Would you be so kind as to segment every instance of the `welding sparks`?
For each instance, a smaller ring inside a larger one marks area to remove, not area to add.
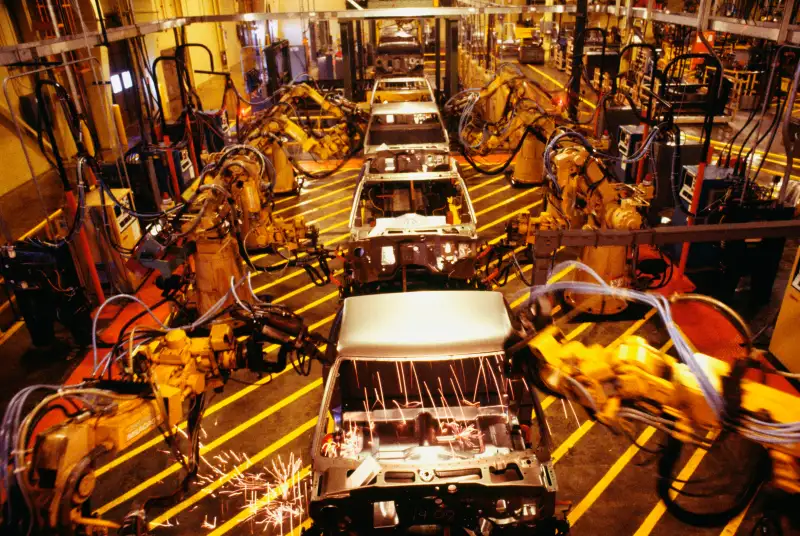
[[[212,475],[202,474],[197,477],[204,482],[213,482],[219,474],[233,471],[235,475],[218,493],[223,499],[221,504],[222,514],[229,507],[247,511],[249,523],[263,531],[275,534],[290,534],[307,514],[307,496],[308,486],[302,471],[302,460],[292,454],[286,462],[279,456],[259,470],[241,472],[235,465],[248,458],[245,454],[230,451],[214,457],[220,463],[214,466],[205,458],[205,463],[212,470]],[[201,527],[212,530],[217,528],[217,516],[210,519],[206,516]]]
[[[319,453],[325,457],[361,460],[372,457],[381,464],[408,461],[432,463],[439,460],[487,456],[508,451],[507,442],[501,441],[499,427],[488,429],[495,424],[508,424],[510,417],[509,399],[518,399],[533,388],[523,379],[517,383],[505,374],[503,356],[491,354],[446,362],[415,360],[382,363],[358,362],[363,383],[353,378],[338,384],[339,394],[329,409],[334,417],[334,429],[322,440]]]

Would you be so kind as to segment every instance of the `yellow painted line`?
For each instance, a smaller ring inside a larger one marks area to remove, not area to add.
[[[17,321],[5,332],[0,332],[0,343],[3,343],[7,341],[18,331],[26,324],[22,321]]]
[[[151,530],[164,523],[171,518],[209,496],[238,475],[240,475],[301,436],[313,428],[317,421],[317,417],[313,417],[278,440],[237,466],[220,478],[179,503],[151,521],[148,526]]]
[[[708,451],[703,449],[697,448],[677,477],[676,482],[673,483],[673,487],[677,490],[681,490],[685,483],[680,481],[687,481],[695,471]],[[634,536],[646,536],[650,534],[666,511],[666,507],[663,501],[659,501],[651,511],[647,517],[634,534]],[[713,431],[708,433],[706,437],[713,440],[717,434]],[[670,497],[674,499],[677,495],[676,491],[670,490]]]
[[[332,201],[327,203],[304,211],[294,215],[294,217],[303,216],[316,212],[320,211],[324,209],[335,205],[352,199],[352,194],[348,194]]]
[[[788,162],[785,156],[780,154],[771,152],[767,153],[757,149],[753,152],[761,156],[766,155],[771,158],[777,159],[777,163],[781,163],[784,165]],[[711,141],[712,145],[721,148],[727,147],[727,142],[718,141],[712,139]],[[701,141],[699,137],[687,134],[683,135],[688,139],[694,141]],[[742,145],[732,145],[732,151],[736,152],[742,149]],[[749,150],[751,148],[747,147],[745,148]],[[796,163],[794,167],[798,167]]]
[[[241,523],[253,517],[258,515],[259,511],[281,496],[282,490],[281,486],[276,487],[242,510],[235,516],[224,523],[214,530],[208,533],[206,536],[220,536],[227,533]],[[295,475],[295,481],[301,480],[308,477],[311,471],[311,465],[305,467]],[[295,530],[299,531],[302,527],[298,527],[290,533],[295,535]],[[308,527],[311,524],[309,519]]]
[[[327,227],[323,228],[319,230],[320,235],[343,226],[349,222],[349,218],[348,220],[342,220],[331,225]],[[349,211],[350,209],[351,208],[346,209]]]
[[[720,536],[735,536],[745,517],[749,509],[752,505],[755,498],[754,496],[745,508],[736,516],[727,523],[720,534]]]
[[[287,300],[292,297],[308,290],[318,286],[313,282],[298,288],[287,293],[272,301],[272,303],[279,303]],[[336,276],[342,274],[343,270],[339,269],[333,271],[331,275]]]
[[[319,222],[341,214],[351,211],[352,207],[348,206],[340,210],[327,214],[316,219],[312,220],[307,223],[309,225],[313,225]]]
[[[476,212],[476,216],[482,215],[501,207],[511,203],[539,190],[536,188],[532,188],[521,193],[507,198],[502,201],[488,207],[478,212]]]
[[[761,170],[762,173],[766,173],[773,176],[779,177],[783,177],[784,173],[779,171],[763,168]],[[784,170],[786,166],[786,161],[782,162],[768,158],[764,158],[765,162],[773,163],[784,168]],[[800,181],[800,176],[790,174],[790,180]],[[722,151],[716,149],[715,155],[721,155]],[[758,163],[753,163],[753,167],[754,169],[758,167]],[[792,169],[800,169],[795,165]]]
[[[553,453],[551,457],[553,464],[556,464],[564,455],[568,453],[570,449],[574,447],[577,442],[588,433],[594,425],[596,421],[587,420],[560,445]]]
[[[549,395],[542,401],[541,405],[543,411],[547,409],[551,404],[557,400],[555,396],[551,395]],[[534,421],[536,417],[536,416],[534,411],[533,416]]]
[[[467,189],[471,193],[472,193],[482,188],[498,181],[504,178],[502,175],[488,180],[483,181],[475,186]]]
[[[640,450],[636,444],[632,444],[617,460],[599,481],[568,515],[567,518],[571,526],[575,526],[574,525],[600,496]],[[645,444],[655,433],[655,428],[648,427],[637,437],[637,443],[641,445]]]
[[[307,205],[311,203],[316,202],[329,197],[346,190],[352,189],[354,185],[346,185],[346,186],[336,189],[319,196],[309,199],[300,202],[292,206],[273,211],[273,215],[277,215],[299,207]]]
[[[324,189],[354,178],[359,174],[354,174],[344,177],[312,187],[308,189],[303,189],[300,194],[300,196],[303,196],[319,190]],[[296,201],[298,197],[284,197],[286,198],[281,198],[275,201],[276,206],[284,203],[290,201]],[[352,171],[352,168],[347,169]],[[319,179],[324,181],[326,179]]]
[[[574,264],[568,267],[553,275],[548,281],[548,283],[553,283],[563,278],[574,269]],[[511,303],[510,307],[513,309],[520,305],[524,301],[530,296],[527,294],[523,294],[518,298]],[[526,271],[532,267],[531,265],[526,265],[523,269],[523,271]],[[556,251],[558,252],[564,249],[564,246],[562,246]],[[560,305],[556,309],[560,310]],[[555,309],[554,312],[558,312]]]
[[[325,302],[335,298],[339,296],[339,291],[337,290],[302,307],[296,311],[297,314],[301,314]]]
[[[233,428],[213,441],[204,445],[199,451],[200,457],[221,446],[247,429],[269,417],[322,385],[321,378],[300,389],[268,408]],[[135,497],[142,492],[182,469],[182,464],[175,462],[170,466],[125,492],[125,493],[100,507],[95,511],[99,516]]]
[[[503,187],[495,190],[473,200],[472,199],[473,204],[493,196],[498,194],[511,188],[509,184],[508,186]]]
[[[530,209],[542,204],[541,200],[535,202],[525,206],[515,211],[505,215],[493,221],[478,228],[476,232],[481,232],[503,221],[507,220],[516,215],[525,212],[529,211]]]

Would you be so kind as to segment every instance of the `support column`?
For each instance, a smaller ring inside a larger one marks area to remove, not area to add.
[[[354,44],[354,30],[352,20],[345,22],[340,22],[340,36],[343,59],[344,90],[345,98],[353,100],[354,92],[354,82],[356,70]]]
[[[458,64],[458,19],[448,19],[445,19],[446,42],[445,63],[445,99],[448,99],[457,93],[459,89]]]
[[[573,45],[572,74],[570,86],[568,89],[568,112],[569,116],[572,120],[577,121],[580,101],[580,88],[582,76],[585,33],[588,15],[588,0],[577,0],[577,7]]]
[[[365,62],[366,60],[364,51],[365,51],[363,34],[362,23],[361,19],[354,22],[355,26],[356,44],[356,50],[358,75],[358,79],[362,81],[366,79],[365,66]],[[360,85],[358,91],[360,94]],[[359,94],[358,98],[361,98]]]
[[[434,49],[435,57],[435,75],[437,96],[440,96],[442,92],[441,73],[441,61],[440,57],[441,53],[441,43],[440,18],[435,18],[434,31],[435,45]]]

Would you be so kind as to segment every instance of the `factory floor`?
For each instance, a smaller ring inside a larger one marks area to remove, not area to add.
[[[287,516],[283,525],[269,522],[278,511],[278,503],[258,511],[249,510],[249,497],[263,495],[266,489],[242,490],[240,474],[262,475],[298,459],[301,472],[310,464],[309,447],[322,393],[321,368],[315,364],[309,376],[299,376],[291,369],[264,379],[245,372],[236,373],[223,392],[209,401],[203,424],[200,477],[175,507],[151,511],[154,534],[168,535],[223,534],[297,534],[303,518]],[[546,416],[555,443],[554,456],[560,500],[571,502],[569,517],[574,535],[749,535],[758,519],[774,502],[762,493],[741,517],[724,526],[713,528],[688,527],[666,512],[655,491],[657,467],[648,451],[665,442],[660,433],[646,428],[634,432],[641,449],[628,439],[588,420],[580,408],[543,396]],[[173,492],[182,474],[165,445],[156,434],[97,466],[98,482],[92,505],[98,514],[116,520],[147,499]],[[725,509],[739,490],[755,457],[748,446],[729,438],[708,452],[687,447],[677,465],[678,479],[691,481],[684,490],[711,496],[704,499],[681,499],[682,503],[705,511]],[[320,227],[321,241],[328,247],[347,244],[347,220],[359,164],[354,161],[330,179],[307,182],[300,196],[278,199],[274,213],[280,217],[305,216],[306,222]],[[477,214],[479,235],[488,241],[501,236],[510,217],[541,206],[541,192],[538,188],[520,189],[511,187],[504,178],[475,175],[466,165],[462,169]],[[340,301],[335,286],[316,287],[299,268],[280,273],[253,278],[254,288],[301,314],[311,328],[326,334]],[[564,326],[565,332],[578,341],[612,345],[629,335],[644,336],[654,347],[669,349],[667,336],[652,310],[632,306],[616,319],[576,318]],[[770,308],[746,310],[756,329],[764,325],[782,296],[795,247],[787,247]],[[736,345],[729,332],[721,328],[699,335],[693,342],[704,352],[714,354],[715,344]],[[502,290],[513,309],[519,307],[524,284],[514,276]],[[678,315],[687,331],[712,315],[710,311],[688,310]],[[4,373],[0,387],[7,392],[33,380],[11,381]],[[123,311],[111,309],[111,317],[135,313],[135,305]],[[576,258],[576,250],[564,250],[558,255],[563,260]],[[30,374],[37,374],[36,367],[19,363]],[[109,341],[115,334],[107,332],[100,335]],[[158,298],[149,296],[144,301],[154,303]]]
[[[201,477],[177,505],[167,510],[154,509],[150,518],[157,534],[214,534],[289,533],[301,520],[295,518],[280,527],[268,524],[268,511],[251,512],[237,474],[264,474],[277,464],[298,460],[301,470],[310,464],[309,446],[323,388],[319,367],[315,365],[308,377],[299,376],[291,369],[261,380],[248,372],[238,372],[223,392],[209,401],[203,425]],[[575,535],[720,534],[721,529],[698,529],[685,526],[664,511],[655,492],[656,468],[651,455],[632,445],[628,439],[588,420],[579,408],[545,397],[547,424],[552,431],[560,500],[573,503],[569,516]],[[101,514],[115,520],[146,499],[171,492],[182,476],[160,437],[154,436],[98,465],[98,486],[92,505]],[[331,247],[345,243],[347,214],[357,171],[355,163],[328,180],[309,181],[300,196],[283,198],[276,203],[276,214],[285,217],[301,215],[321,229],[321,241]],[[285,273],[254,278],[254,288],[302,315],[311,328],[326,334],[340,301],[335,286],[315,287],[301,269],[290,269]],[[501,177],[480,176],[463,169],[477,215],[480,235],[488,241],[503,234],[505,223],[515,214],[535,209],[542,203],[538,188],[514,189]],[[701,504],[704,509],[724,506],[726,490],[736,490],[751,459],[734,440],[728,440],[709,454],[688,447],[678,465],[681,479],[699,477],[702,484],[688,486],[693,493],[708,491],[711,484],[718,493]],[[669,341],[652,311],[633,307],[614,320],[578,318],[564,327],[566,333],[580,341],[612,345],[631,334],[643,336],[658,349]],[[523,283],[515,276],[501,289],[514,309],[520,305]],[[740,527],[724,534],[748,534],[763,509],[758,501],[747,512]],[[653,449],[665,440],[650,429],[636,432],[643,449]],[[575,252],[566,250],[559,255],[564,259],[575,258]],[[776,294],[782,293],[783,283],[776,283]],[[157,300],[156,296],[144,298],[149,304]],[[134,305],[123,314],[137,310]],[[700,348],[713,354],[713,348]]]

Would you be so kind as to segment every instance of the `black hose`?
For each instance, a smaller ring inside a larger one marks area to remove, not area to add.
[[[744,510],[758,491],[762,483],[768,479],[771,471],[769,457],[765,450],[761,450],[757,461],[745,485],[738,495],[733,505],[722,510],[706,512],[694,512],[678,504],[672,496],[674,479],[674,472],[681,455],[683,443],[669,435],[658,464],[658,477],[656,487],[657,492],[670,514],[680,521],[689,525],[699,527],[716,527],[724,525]]]
[[[462,146],[462,154],[466,160],[475,171],[490,176],[502,174],[510,165],[520,150],[525,140],[529,133],[533,135],[544,143],[548,140],[540,133],[530,126],[525,129],[518,143],[507,160],[504,163],[493,169],[489,170],[480,167],[467,152],[466,147]]]

